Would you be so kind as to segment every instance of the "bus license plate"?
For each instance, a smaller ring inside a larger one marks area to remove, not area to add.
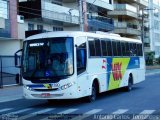
[[[41,96],[44,97],[50,97],[51,96],[50,93],[42,93]]]

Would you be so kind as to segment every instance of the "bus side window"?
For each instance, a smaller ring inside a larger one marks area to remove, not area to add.
[[[113,55],[112,48],[112,41],[108,39],[106,42],[107,46],[108,56],[112,56]]]
[[[130,43],[125,42],[127,43],[125,43],[126,49],[126,56],[130,56]]]
[[[122,54],[123,56],[127,56],[126,52],[126,48],[125,44],[126,46],[125,42],[121,42],[122,48]]]
[[[85,71],[86,69],[86,49],[81,48],[77,48],[77,74],[79,74]]]
[[[112,41],[112,45],[113,53],[114,56],[118,56],[117,45],[117,41]]]
[[[143,56],[142,48],[142,44],[137,44],[137,55],[139,56]]]

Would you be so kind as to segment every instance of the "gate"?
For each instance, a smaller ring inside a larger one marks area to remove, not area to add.
[[[21,84],[21,80],[20,77],[21,79],[20,75],[21,77],[20,72],[20,68],[16,68],[15,65],[15,63],[14,56],[0,56],[0,88],[4,88],[2,87],[7,86],[19,85]]]

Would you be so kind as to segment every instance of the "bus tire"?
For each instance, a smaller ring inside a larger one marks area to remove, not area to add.
[[[130,92],[133,88],[133,79],[132,74],[130,74],[128,80],[128,86],[126,87],[126,91]]]
[[[87,97],[87,102],[92,102],[96,100],[97,94],[96,82],[93,82],[92,87],[91,91],[92,89],[91,94],[91,95]]]

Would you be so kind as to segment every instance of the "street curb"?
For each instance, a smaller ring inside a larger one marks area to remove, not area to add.
[[[149,76],[153,75],[160,74],[160,72],[155,72],[157,73],[149,73],[144,76]]]

